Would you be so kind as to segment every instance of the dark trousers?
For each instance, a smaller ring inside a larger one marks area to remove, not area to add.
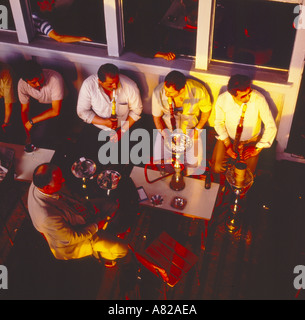
[[[37,147],[44,148],[55,149],[60,142],[60,140],[64,138],[63,133],[60,114],[59,116],[39,122],[34,125],[30,131],[30,135],[31,143]],[[29,115],[29,119],[30,119],[38,115],[51,108],[53,106],[50,104],[42,104],[35,100],[31,99],[30,106]]]
[[[104,141],[99,141],[98,139],[101,132],[108,134],[108,131],[104,131],[98,128],[92,124],[85,124],[84,127],[77,140],[76,147],[77,157],[84,157],[89,158],[95,162],[105,164],[100,161],[105,159],[107,157],[106,161],[111,158],[109,154],[111,151],[115,154],[114,158],[118,161],[110,163],[115,166],[124,164],[131,163],[130,156],[130,151],[137,142],[138,141],[130,141],[129,137],[134,129],[140,128],[143,124],[141,119],[130,128],[128,134],[126,132],[120,141],[112,143],[109,143],[109,137]],[[105,152],[101,152],[100,150],[104,145],[107,150],[108,154],[105,157]],[[108,146],[105,146],[106,142]],[[99,155],[99,151],[100,153],[100,158]]]

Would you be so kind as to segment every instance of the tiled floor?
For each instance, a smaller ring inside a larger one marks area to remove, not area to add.
[[[140,253],[164,231],[198,257],[197,262],[174,287],[167,286],[161,279],[134,260],[128,263],[118,263],[115,268],[108,269],[92,258],[67,262],[57,261],[52,257],[44,240],[34,229],[19,201],[8,218],[7,224],[14,242],[13,246],[7,241],[6,232],[2,228],[1,245],[2,264],[7,265],[9,277],[9,289],[0,291],[3,299],[89,299],[112,300],[160,300],[261,299],[305,299],[305,292],[294,289],[293,282],[295,276],[292,271],[296,265],[305,265],[305,165],[286,162],[277,162],[272,171],[258,171],[255,181],[248,193],[241,214],[241,231],[236,233],[228,233],[225,226],[231,194],[227,189],[218,200],[212,219],[209,223],[207,239],[203,247],[202,236],[205,230],[203,221],[160,211],[142,210],[138,217],[136,228],[129,235],[129,243]],[[27,184],[21,186],[24,201],[26,200]]]

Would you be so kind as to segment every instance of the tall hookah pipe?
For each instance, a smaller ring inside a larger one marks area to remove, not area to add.
[[[240,142],[241,135],[243,131],[243,127],[244,117],[246,111],[247,105],[245,104],[243,104],[242,114],[238,125],[237,125],[235,137],[233,144],[233,150],[237,155],[236,162],[241,162],[241,158],[239,146]]]
[[[243,124],[241,124],[239,123],[237,127],[236,132],[235,138],[233,144],[233,150],[237,155],[236,162],[240,162],[241,161],[241,157],[239,147],[240,142],[241,134],[243,130]]]
[[[174,105],[173,101],[171,97],[168,97],[168,101],[170,110],[170,118],[172,129],[172,131],[176,130],[176,120],[174,114]]]
[[[112,105],[111,106],[112,108],[111,113],[111,117],[114,121],[115,120],[117,119],[116,110],[116,93],[114,89],[113,91],[113,98],[111,102]]]

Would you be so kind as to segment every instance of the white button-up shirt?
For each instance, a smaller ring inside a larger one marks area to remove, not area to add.
[[[92,123],[94,117],[98,116],[102,118],[111,118],[112,104],[110,98],[103,90],[98,83],[98,75],[90,75],[83,83],[79,93],[77,108],[77,114],[85,123]],[[119,84],[116,90],[116,112],[118,120],[118,126],[120,127],[122,121],[126,121],[129,115],[135,121],[139,120],[143,109],[142,101],[141,99],[139,90],[135,82],[123,75],[119,75]],[[111,130],[107,126],[99,125],[94,125],[97,127],[106,130]]]
[[[192,129],[196,126],[199,121],[200,112],[206,113],[211,110],[211,104],[210,97],[207,90],[204,85],[197,81],[192,79],[187,79],[185,86],[185,94],[182,106],[182,110],[180,114],[175,116],[177,125],[177,127],[182,129],[183,133],[187,129]],[[170,110],[168,102],[168,98],[165,93],[164,83],[160,83],[154,90],[152,98],[152,115],[156,117],[162,117],[168,129],[172,129],[170,118]]]
[[[262,137],[256,145],[257,148],[267,148],[271,146],[276,135],[277,129],[272,115],[267,102],[264,96],[254,89],[251,94],[249,102],[248,101],[243,126],[243,130],[240,141],[246,141],[256,137],[262,133]],[[242,111],[242,106],[239,106],[234,100],[231,94],[227,91],[219,96],[216,102],[215,108],[216,114],[214,123],[216,132],[217,132],[219,140],[224,140],[229,137],[234,140],[236,132],[236,128],[239,123]],[[262,128],[262,123],[264,124],[264,128]]]
[[[43,69],[44,81],[43,87],[39,90],[32,87],[25,81],[22,79],[19,80],[18,85],[18,93],[19,99],[21,104],[26,104],[30,102],[30,97],[34,98],[43,104],[49,104],[53,101],[62,100],[65,96],[65,87],[63,79],[61,75],[56,71],[48,69]]]

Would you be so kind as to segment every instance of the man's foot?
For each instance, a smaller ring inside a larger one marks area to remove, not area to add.
[[[112,260],[106,260],[105,263],[105,267],[110,268],[111,268],[115,267],[117,262]]]

